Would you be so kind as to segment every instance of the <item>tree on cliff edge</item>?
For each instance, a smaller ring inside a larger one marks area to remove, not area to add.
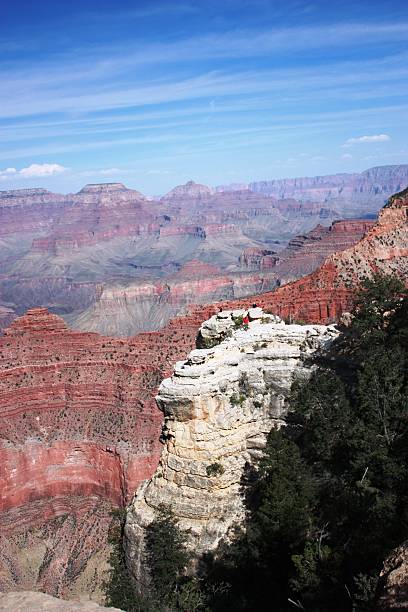
[[[209,580],[229,582],[230,586],[226,596],[213,600],[211,609],[218,612],[241,611],[289,612],[298,609],[310,612],[371,612],[377,609],[379,583],[378,579],[384,560],[396,546],[408,539],[408,297],[403,285],[396,278],[377,276],[364,283],[356,299],[356,310],[350,327],[332,347],[327,355],[319,357],[311,379],[293,386],[286,428],[271,432],[251,495],[246,495],[252,502],[244,532],[232,545],[221,551],[209,575]]]
[[[155,518],[146,529],[145,542],[145,564],[150,580],[140,586],[134,584],[127,569],[122,545],[124,516],[114,512],[114,520],[111,527],[110,540],[112,551],[109,562],[111,567],[109,581],[105,584],[106,605],[117,607],[128,612],[193,612],[205,609],[205,599],[199,581],[194,577],[186,576],[185,571],[191,558],[186,546],[188,535],[179,529],[176,518],[169,507],[161,505],[156,512]]]

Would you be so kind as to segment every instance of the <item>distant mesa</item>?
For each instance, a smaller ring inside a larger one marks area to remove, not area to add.
[[[122,183],[98,183],[94,184],[88,184],[83,187],[77,194],[96,193],[108,193],[124,191],[132,191]]]
[[[48,195],[54,195],[50,191],[44,188],[20,188],[22,189],[17,189],[0,191],[0,199],[13,197],[14,198],[33,196]]]
[[[193,181],[188,181],[186,184],[177,186],[163,196],[162,200],[171,200],[189,198],[197,198],[199,199],[209,197],[215,192],[211,188],[205,185],[197,183]]]

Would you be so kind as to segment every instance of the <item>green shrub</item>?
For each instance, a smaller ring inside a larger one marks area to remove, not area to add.
[[[208,477],[217,476],[221,476],[225,471],[221,463],[217,462],[211,464],[206,467],[206,472]]]

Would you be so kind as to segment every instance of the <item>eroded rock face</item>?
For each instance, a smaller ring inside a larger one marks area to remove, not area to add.
[[[379,589],[380,593],[379,597],[378,606],[379,610],[386,611],[408,610],[408,542],[405,542],[393,551],[385,561],[380,576]]]
[[[186,198],[195,198],[199,199],[208,197],[212,195],[213,191],[211,188],[205,185],[196,183],[190,179],[186,184],[177,186],[170,191],[161,199],[166,200],[178,200]]]
[[[107,536],[111,508],[124,505],[141,481],[150,476],[157,464],[160,448],[158,437],[162,417],[151,399],[164,372],[149,358],[138,357],[144,341],[124,342],[91,334],[78,333],[68,329],[63,320],[44,309],[33,309],[13,323],[0,340],[0,590],[41,588],[53,594],[66,596],[99,588],[108,552]]]
[[[211,349],[193,349],[187,360],[176,363],[172,377],[163,381],[156,399],[165,416],[162,438],[165,444],[158,467],[151,480],[142,485],[128,511],[126,527],[127,553],[130,565],[135,574],[139,574],[145,528],[153,518],[155,509],[161,504],[169,505],[180,522],[180,528],[190,530],[192,548],[197,555],[215,548],[228,533],[233,524],[244,516],[240,485],[245,466],[258,458],[265,445],[267,434],[273,426],[281,426],[285,413],[284,403],[295,377],[305,378],[311,373],[306,359],[316,351],[330,344],[337,333],[335,327],[286,325],[278,317],[267,315],[258,307],[249,310],[251,322],[247,328],[241,325],[243,311],[220,312],[201,326],[200,335],[222,341]]]
[[[257,295],[252,298],[261,306],[285,318],[325,323],[337,321],[343,312],[349,311],[352,307],[353,296],[356,289],[364,278],[370,278],[376,272],[397,276],[408,286],[408,189],[390,198],[386,206],[380,211],[378,221],[365,234],[362,239],[348,249],[331,254],[315,272],[296,281],[281,287],[275,291]],[[242,301],[230,302],[230,307],[242,307]]]

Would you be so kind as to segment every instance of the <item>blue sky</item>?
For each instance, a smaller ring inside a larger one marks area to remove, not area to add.
[[[159,194],[190,179],[212,185],[261,179],[359,171],[375,165],[408,163],[408,2],[404,0],[284,0],[231,0],[115,1],[18,0],[2,3],[0,26],[0,189],[40,186],[65,192],[77,190],[87,182],[121,181],[148,194]]]

